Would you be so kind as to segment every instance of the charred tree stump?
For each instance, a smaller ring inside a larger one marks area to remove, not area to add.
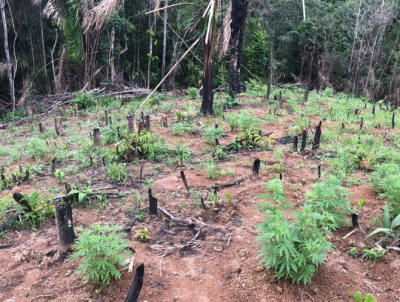
[[[253,164],[252,171],[253,169],[253,175],[257,177],[259,177],[260,163],[261,163],[260,159],[256,159]]]
[[[345,127],[345,126],[343,122],[342,123],[342,128],[344,131]]]
[[[54,119],[55,129],[57,136],[61,136],[62,132],[61,126],[62,128],[61,120],[59,124],[58,121],[58,120],[55,116]]]
[[[163,118],[163,125],[164,127],[168,127],[168,125],[167,116],[163,116],[162,120]]]
[[[207,208],[204,202],[204,200],[202,196],[201,198],[201,202],[203,210],[206,210]]]
[[[75,109],[76,115],[77,117],[79,113],[78,109],[78,105],[76,104],[75,104]]]
[[[220,145],[219,141],[216,137],[215,139],[216,145]]]
[[[321,163],[318,167],[318,177],[320,180],[321,176]]]
[[[144,179],[142,178],[143,168],[145,166],[141,165],[139,178],[140,180]]]
[[[362,130],[363,126],[364,119],[362,118],[364,117],[361,117],[360,126],[360,130]]]
[[[134,279],[130,288],[130,290],[127,297],[124,302],[137,302],[138,300],[139,295],[143,285],[144,273],[144,264],[141,264],[136,270],[135,274]]]
[[[372,110],[372,114],[375,119],[375,105],[374,103]]]
[[[148,114],[145,119],[145,123],[144,125],[147,131],[148,130],[149,132],[150,128],[150,117]]]
[[[296,152],[297,152],[298,148],[298,137],[296,136],[294,137],[293,146],[293,151]]]
[[[395,112],[393,112],[392,119],[392,129],[396,128],[395,127]]]
[[[183,170],[181,170],[180,174],[185,186],[188,191],[190,190],[189,186],[188,185],[187,180],[186,178]]]
[[[101,147],[101,145],[100,130],[97,128],[96,127],[93,131],[94,145],[98,147]]]
[[[307,132],[304,130],[303,129],[302,139],[300,151],[303,152],[301,151],[305,151],[306,143],[307,136]]]
[[[218,129],[219,126],[218,123],[215,123],[215,129]]]
[[[315,137],[314,135],[314,140],[312,148],[312,150],[317,150],[319,148],[320,142],[321,132],[321,128],[322,127],[318,126],[316,128]]]
[[[108,126],[108,111],[106,110],[104,111],[105,117],[105,125]]]
[[[25,213],[31,212],[32,210],[32,209],[28,202],[23,196],[22,194],[18,193],[14,193],[13,195],[13,199],[22,207]]]
[[[51,162],[51,174],[54,175],[56,170],[56,167],[57,159],[55,156]]]
[[[29,169],[26,169],[25,174],[25,176],[24,181],[28,181],[29,179]]]
[[[281,181],[283,180],[283,176],[282,173],[278,173],[280,174],[280,177],[279,177]]]
[[[358,215],[354,213],[352,215],[352,224],[353,228],[355,228],[359,226],[358,221]]]
[[[150,189],[148,189],[149,197],[149,213],[152,215],[157,215],[157,199],[152,196],[152,190]]]
[[[39,123],[39,129],[40,133],[44,133],[45,131],[44,127],[42,123]]]
[[[57,205],[55,210],[57,232],[58,246],[58,250],[60,254],[68,252],[73,244],[76,238],[73,227],[72,210],[70,203],[62,203]]]
[[[109,124],[112,125],[112,117],[110,115],[109,120]]]
[[[93,166],[93,161],[92,156],[89,156],[90,162],[90,166]]]
[[[121,139],[120,128],[120,126],[117,126],[117,134],[119,141]]]
[[[133,133],[135,132],[134,129],[134,120],[135,120],[133,115],[128,115],[126,116],[128,125],[128,131],[129,133]]]

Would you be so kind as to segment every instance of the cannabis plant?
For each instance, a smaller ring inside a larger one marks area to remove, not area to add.
[[[123,238],[127,235],[122,232],[118,232],[118,227],[104,226],[99,224],[95,224],[88,230],[82,233],[77,240],[74,247],[75,251],[70,257],[71,260],[81,259],[82,263],[78,266],[77,273],[80,275],[85,275],[84,282],[92,281],[104,286],[110,283],[112,280],[121,278],[121,274],[118,269],[127,265],[126,259],[129,257],[128,247],[130,242]]]
[[[258,207],[265,210],[271,209],[275,209],[277,207],[285,208],[289,206],[290,206],[289,201],[286,197],[285,190],[284,192],[283,185],[283,181],[279,179],[274,179],[264,184],[264,187],[270,191],[266,194],[261,194],[257,195],[257,198],[269,201],[266,203],[261,203],[257,204]]]
[[[257,240],[262,246],[260,250],[261,262],[265,265],[267,269],[273,269],[277,278],[291,279],[293,283],[301,284],[309,284],[318,267],[326,261],[328,252],[332,250],[332,244],[325,238],[325,234],[319,230],[317,221],[316,221],[312,211],[309,207],[297,212],[290,212],[295,219],[287,219],[287,215],[281,206],[269,205],[271,206],[262,208],[262,214],[266,217],[263,223],[258,225],[258,229],[259,235]]]
[[[204,130],[203,138],[207,143],[215,145],[216,143],[215,139],[219,139],[222,138],[225,133],[222,128],[208,127]]]
[[[31,158],[39,158],[43,156],[46,152],[46,144],[44,140],[37,138],[31,138],[28,142],[26,146],[26,150],[28,154]]]
[[[347,188],[342,187],[339,179],[333,176],[331,176],[326,180],[319,182],[312,185],[313,189],[306,193],[307,200],[306,204],[310,206],[315,212],[319,213],[326,212],[332,214],[335,221],[339,227],[344,225],[348,225],[349,223],[346,218],[346,214],[350,214],[354,212],[352,208],[351,204],[348,199],[351,195]]]

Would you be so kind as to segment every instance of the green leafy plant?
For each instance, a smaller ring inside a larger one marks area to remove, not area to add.
[[[393,239],[392,245],[396,244],[400,239],[400,214],[391,221],[391,216],[388,204],[384,208],[383,218],[381,218],[374,216],[371,222],[371,230],[377,221],[380,226],[373,231],[369,232],[371,233],[366,237],[368,238],[378,234],[383,236],[377,243],[385,241],[389,238]]]
[[[46,144],[44,140],[37,138],[31,138],[28,142],[26,146],[26,148],[28,155],[32,158],[38,158],[43,156],[46,152]]]
[[[150,238],[151,233],[146,227],[145,229],[141,229],[136,232],[136,239],[142,242],[147,242]]]
[[[369,294],[366,294],[364,299],[363,301],[362,292],[358,291],[357,291],[354,297],[355,298],[355,302],[375,302],[377,301],[375,297]]]
[[[330,176],[329,178],[324,181],[318,182],[312,185],[313,189],[306,193],[307,202],[306,203],[316,212],[320,213],[324,211],[333,215],[334,220],[335,220],[339,227],[344,225],[348,225],[349,223],[346,218],[346,214],[350,214],[354,212],[352,208],[351,204],[348,199],[351,195],[347,188],[344,188],[341,184],[340,180],[334,176]]]
[[[215,145],[216,143],[215,139],[219,139],[222,138],[225,133],[222,128],[218,127],[219,128],[211,127],[207,127],[204,132],[203,137],[203,138],[207,143]]]
[[[89,200],[90,202],[90,198],[93,194],[94,196],[93,192],[90,187],[91,187],[90,185],[80,190],[76,189],[72,190],[68,193],[68,196],[72,196],[75,195],[78,197],[77,200],[79,204],[82,204],[84,201]]]
[[[119,267],[123,267],[127,264],[126,260],[129,256],[128,248],[129,244],[127,240],[123,238],[127,235],[122,232],[118,232],[118,227],[107,226],[103,226],[99,224],[95,224],[88,230],[82,233],[77,240],[74,247],[75,251],[70,257],[71,260],[81,259],[82,263],[78,266],[77,273],[80,275],[86,275],[84,279],[85,284],[89,281],[100,284],[104,286],[108,284],[113,280],[121,279],[121,274],[118,269]]]
[[[37,190],[30,195],[25,194],[21,193],[22,195],[29,205],[32,211],[26,212],[24,216],[32,220],[33,224],[40,223],[44,223],[46,218],[54,217],[55,212],[54,205],[51,204],[49,200],[45,200],[40,198],[40,192],[41,191]],[[27,209],[29,207],[21,206]]]
[[[294,211],[290,213],[296,219],[287,219],[287,214],[283,212],[283,208],[279,205],[275,203],[268,206],[262,204],[258,204],[260,209],[265,218],[264,222],[258,225],[258,230],[260,234],[256,240],[262,245],[260,251],[261,261],[268,269],[272,268],[275,272],[275,277],[287,279],[291,279],[293,283],[301,283],[306,284],[310,283],[313,276],[320,265],[326,261],[328,252],[332,250],[332,245],[326,238],[324,233],[319,230],[318,225],[318,221],[315,216],[319,214],[312,211],[311,207],[304,207],[302,211]]]
[[[188,131],[192,128],[190,126],[185,123],[176,123],[172,125],[172,128],[171,133],[174,135],[178,135],[180,136],[184,134],[186,130],[187,131]]]
[[[127,171],[126,173],[125,168],[126,164],[122,163],[118,163],[118,164],[114,162],[107,167],[107,174],[110,179],[115,181],[120,184],[125,184],[126,181],[128,176]]]
[[[238,127],[238,124],[236,115],[230,114],[231,115],[226,115],[225,118],[228,122],[230,128],[232,132]]]
[[[358,257],[357,256],[357,247],[351,247],[350,250],[350,255],[354,258]]]
[[[213,180],[217,179],[220,176],[229,175],[233,175],[234,173],[234,171],[230,168],[229,168],[226,170],[219,166],[214,164],[214,162],[210,161],[208,162],[207,162],[205,166],[206,172],[207,177]]]
[[[254,113],[244,109],[240,111],[240,113],[236,115],[238,127],[239,127],[241,131],[245,132],[251,129],[258,129],[262,125],[262,121],[258,118],[256,117]]]
[[[196,99],[198,97],[198,93],[197,88],[193,87],[189,87],[188,90],[188,94],[189,98],[194,99]]]
[[[78,109],[88,109],[93,107],[96,106],[96,100],[92,95],[91,93],[75,93],[74,96],[76,98],[69,102],[73,105],[76,104],[78,105]]]
[[[257,195],[257,198],[261,199],[266,200],[269,202],[267,203],[259,203],[258,206],[262,209],[266,210],[270,209],[271,204],[273,209],[277,207],[283,208],[283,209],[289,206],[290,206],[289,201],[286,197],[285,190],[284,192],[283,185],[283,181],[279,179],[274,179],[264,184],[264,188],[268,189],[269,193],[265,194],[261,194]]]
[[[333,96],[333,89],[328,87],[326,87],[325,90],[325,92],[324,92],[326,96],[330,96],[329,97]]]
[[[225,194],[225,195],[227,202],[231,202],[233,198],[230,194],[226,193]]]
[[[214,192],[210,191],[208,192],[208,196],[210,200],[213,204],[215,206],[217,205],[219,200],[217,194],[214,194]]]
[[[386,251],[387,250],[381,249],[372,248],[370,249],[364,249],[365,254],[362,257],[362,258],[366,258],[374,262],[380,261],[378,260],[385,255]]]
[[[180,122],[183,120],[183,116],[184,117],[182,112],[176,112],[176,116],[179,123]]]
[[[56,171],[54,173],[54,177],[57,179],[59,183],[63,182],[65,178],[65,171],[60,169],[56,169]]]

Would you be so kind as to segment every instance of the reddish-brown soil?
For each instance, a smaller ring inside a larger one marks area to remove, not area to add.
[[[220,205],[203,210],[193,204],[179,176],[180,168],[170,168],[162,163],[153,187],[153,193],[163,207],[175,216],[183,218],[191,217],[202,230],[199,240],[203,242],[200,248],[184,249],[166,257],[158,257],[157,246],[175,246],[193,238],[195,231],[185,227],[173,229],[178,235],[167,234],[160,229],[168,226],[167,218],[162,212],[135,224],[128,237],[131,247],[136,250],[135,267],[143,263],[145,267],[144,285],[138,301],[165,302],[243,302],[250,301],[269,302],[354,301],[350,294],[358,290],[372,294],[381,302],[400,301],[400,258],[398,252],[389,252],[377,263],[349,256],[350,247],[357,247],[360,254],[370,242],[365,239],[372,218],[385,204],[365,181],[365,172],[358,172],[356,177],[361,180],[361,185],[350,186],[352,204],[356,205],[361,198],[367,201],[359,220],[361,228],[344,240],[345,235],[353,230],[349,227],[341,228],[329,239],[335,246],[326,263],[319,268],[311,284],[305,286],[274,278],[273,271],[265,269],[259,264],[256,225],[264,219],[254,206],[258,201],[256,195],[265,191],[263,184],[276,174],[272,167],[276,161],[268,151],[241,151],[220,164],[225,168],[232,167],[235,175],[221,177],[216,181],[207,178],[204,169],[199,169],[196,164],[187,164],[184,169],[190,187],[203,191],[216,183],[220,184],[247,177],[240,186],[222,189],[218,194],[221,200]],[[104,288],[98,296],[93,296],[100,287],[89,283],[81,287],[83,278],[74,273],[79,263],[60,258],[56,253],[57,243],[54,219],[48,219],[46,223],[35,230],[10,230],[0,240],[0,244],[14,243],[13,247],[0,250],[0,301],[74,301],[78,302],[91,301],[124,301],[135,273],[123,270],[121,279]],[[285,191],[291,203],[297,208],[305,203],[304,195],[317,180],[317,166],[321,163],[310,153],[288,153],[289,146],[274,144],[274,148],[285,148]],[[146,195],[143,184],[137,178],[133,187],[119,187],[118,191],[130,193],[122,199],[114,199],[103,210],[90,208],[73,208],[74,228],[86,228],[95,223],[128,225],[135,205],[134,196],[139,190]],[[192,162],[205,155],[199,155],[206,144],[200,135],[193,136],[186,133],[181,137],[171,136],[170,129],[156,126],[151,130],[163,136],[172,144],[178,139],[197,153]],[[44,187],[63,187],[50,177],[41,178],[37,177],[1,194],[0,198],[15,192],[29,193]],[[93,185],[92,189],[109,186],[98,162],[95,167],[83,170],[68,179],[77,183],[88,176],[102,173],[103,180]],[[278,123],[266,123],[263,133],[273,132],[277,138],[286,135],[283,128],[291,124],[291,118],[281,118]],[[267,172],[258,178],[251,178],[251,165],[257,157],[269,165]],[[150,240],[144,244],[135,239],[136,231],[147,227],[151,232]],[[238,132],[231,133],[226,123],[220,124],[228,134],[220,141],[223,146],[233,141]],[[144,162],[144,178],[151,176],[150,171],[157,163]],[[257,115],[262,116],[266,113],[261,106],[251,106]],[[139,172],[139,166],[132,166],[127,169],[136,176]],[[234,197],[231,203],[226,202],[225,192]],[[8,168],[15,170],[22,160]],[[323,172],[329,169],[328,165],[323,165]],[[232,113],[246,107],[242,105]],[[76,121],[71,117],[71,124]]]

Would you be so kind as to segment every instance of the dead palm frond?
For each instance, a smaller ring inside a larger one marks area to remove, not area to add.
[[[85,32],[91,28],[95,31],[99,31],[112,15],[115,14],[119,6],[124,6],[124,0],[102,0],[99,4],[91,9],[88,13],[87,18],[83,22],[82,26]]]
[[[217,47],[220,60],[227,52],[229,47],[229,42],[231,35],[231,25],[232,19],[231,17],[232,5],[230,1],[222,26],[221,31],[218,37],[217,38]]]

